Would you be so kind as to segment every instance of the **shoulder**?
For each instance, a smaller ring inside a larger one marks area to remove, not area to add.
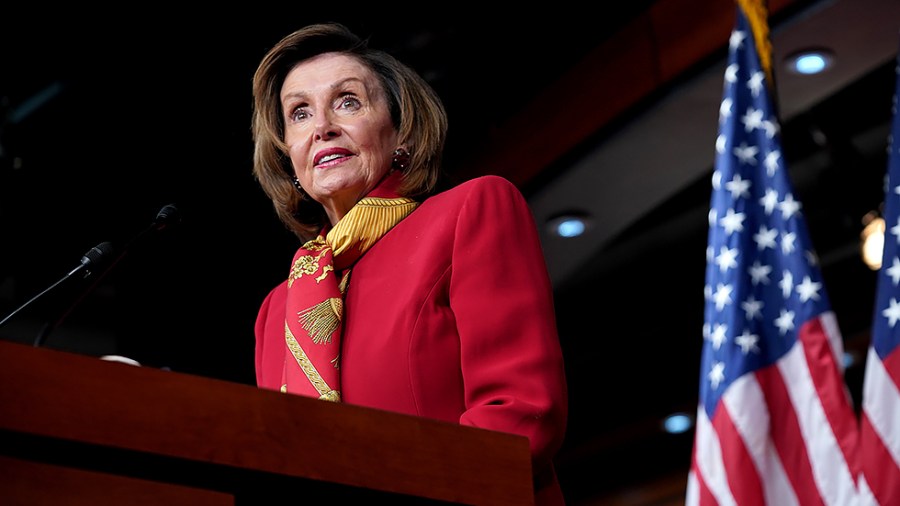
[[[487,191],[494,190],[519,192],[518,188],[510,181],[502,176],[492,175],[484,175],[466,181],[457,185],[456,190],[469,191]]]
[[[501,176],[486,175],[470,179],[425,200],[414,215],[433,224],[437,222],[454,222],[456,227],[461,224],[482,223],[502,223],[507,224],[511,221],[534,220],[533,214],[525,198],[516,185]]]
[[[284,280],[275,286],[267,293],[262,302],[259,309],[259,317],[263,317],[273,311],[277,312],[283,310],[287,292],[287,280]]]
[[[492,175],[486,175],[467,180],[430,198],[434,203],[445,202],[463,202],[472,199],[479,199],[503,196],[517,200],[524,201],[524,198],[518,188],[509,180],[500,176]]]

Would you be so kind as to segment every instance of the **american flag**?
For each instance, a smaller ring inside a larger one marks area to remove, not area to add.
[[[860,455],[862,470],[859,486],[865,504],[900,505],[900,386],[900,309],[900,141],[900,116],[897,112],[898,97],[900,93],[900,58],[897,65],[898,71],[888,158],[888,174],[884,205],[886,232],[881,266],[877,281],[877,290],[872,327],[873,331],[866,362],[860,425]]]
[[[856,505],[858,424],[844,377],[842,336],[830,305],[798,196],[794,194],[782,155],[779,122],[771,95],[771,53],[765,7],[758,1],[737,0],[735,25],[730,37],[712,183],[706,268],[704,337],[695,438],[686,496],[686,505]]]

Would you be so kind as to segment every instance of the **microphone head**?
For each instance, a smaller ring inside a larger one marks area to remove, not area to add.
[[[110,258],[114,251],[113,245],[109,242],[103,242],[90,249],[82,258],[81,262],[83,266],[93,267]]]
[[[79,271],[83,271],[83,277],[86,278],[92,274],[92,270],[98,269],[102,264],[106,264],[111,258],[114,252],[114,246],[109,242],[102,242],[90,250],[82,256],[80,265],[69,273],[70,276]]]
[[[159,211],[154,221],[154,225],[159,229],[180,223],[181,219],[181,214],[177,207],[173,204],[168,204]]]

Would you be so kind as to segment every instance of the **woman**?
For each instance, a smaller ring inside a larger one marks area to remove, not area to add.
[[[286,269],[287,279],[274,288],[262,303],[256,325],[256,374],[259,387],[528,436],[532,452],[537,504],[559,504],[563,501],[551,460],[563,441],[567,412],[565,376],[553,309],[552,290],[532,215],[520,192],[507,180],[494,176],[477,178],[435,195],[447,126],[446,111],[432,88],[416,73],[386,53],[371,48],[340,24],[310,25],[287,36],[265,55],[254,77],[254,173],[282,221],[303,243]]]

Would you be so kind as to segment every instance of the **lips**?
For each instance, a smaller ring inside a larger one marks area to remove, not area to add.
[[[346,158],[353,155],[352,151],[342,148],[327,148],[316,153],[314,159],[314,164],[317,166],[331,162],[335,162]]]

